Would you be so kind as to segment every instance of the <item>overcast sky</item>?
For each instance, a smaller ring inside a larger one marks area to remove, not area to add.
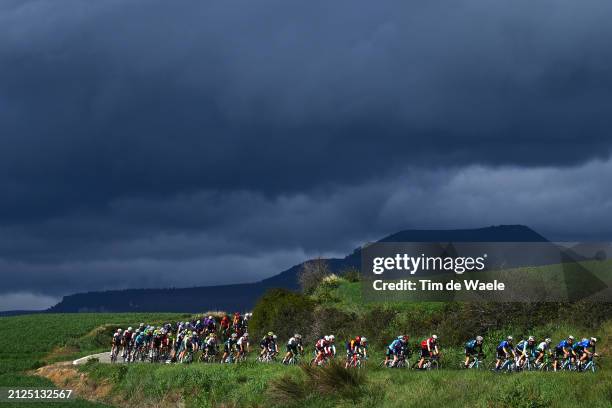
[[[256,281],[313,256],[345,255],[361,243],[404,229],[478,227],[494,224],[525,224],[553,240],[612,239],[612,51],[612,3],[608,0],[571,1],[567,0],[345,1],[166,1],[112,0],[95,2],[3,0],[0,9],[0,310],[48,307],[67,293],[115,288],[185,286]]]

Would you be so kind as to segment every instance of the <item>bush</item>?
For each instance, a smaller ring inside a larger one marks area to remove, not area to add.
[[[306,296],[299,293],[292,292],[285,289],[271,289],[264,294],[258,301],[253,310],[253,316],[249,324],[249,329],[255,336],[260,337],[269,331],[273,331],[282,339],[286,339],[290,337],[295,333],[307,333],[313,318],[314,302]]]
[[[344,270],[341,274],[343,278],[352,283],[361,281],[360,280],[360,272],[359,270],[354,268],[349,268],[351,269]]]

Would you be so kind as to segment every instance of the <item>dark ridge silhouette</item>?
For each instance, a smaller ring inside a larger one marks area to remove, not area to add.
[[[80,293],[64,297],[59,303],[47,310],[54,313],[79,312],[200,312],[210,310],[239,310],[244,311],[252,309],[258,298],[268,289],[278,287],[293,290],[298,289],[297,275],[303,264],[302,262],[274,276],[255,283],[200,287],[163,289],[135,289]],[[388,236],[377,242],[548,242],[545,238],[526,226],[516,225],[505,225],[474,229],[440,230],[406,230]],[[348,268],[360,268],[361,260],[361,249],[359,248],[344,258],[334,258],[326,260],[332,272],[338,273]]]

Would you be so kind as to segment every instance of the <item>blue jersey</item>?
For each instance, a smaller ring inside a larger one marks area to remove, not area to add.
[[[576,351],[581,351],[589,347],[590,345],[590,341],[588,340],[584,340],[577,343],[573,346],[573,349]]]
[[[557,350],[562,350],[569,349],[572,347],[567,340],[562,340],[556,347]]]
[[[497,350],[500,351],[504,350],[505,349],[512,349],[512,345],[506,340],[504,340],[498,345]]]
[[[465,348],[469,350],[474,350],[477,348],[481,350],[482,350],[482,342],[481,344],[477,344],[477,340],[473,339],[465,343]]]
[[[404,347],[404,346],[403,342],[398,339],[395,339],[388,347],[390,350],[395,351],[401,351]]]

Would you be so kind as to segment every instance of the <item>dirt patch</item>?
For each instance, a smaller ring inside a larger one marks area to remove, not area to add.
[[[86,373],[79,372],[70,362],[64,362],[42,367],[32,372],[32,374],[46,378],[50,380],[59,388],[72,389],[75,395],[79,397],[90,401],[110,403],[114,405],[121,406],[114,401],[111,401],[110,394],[112,390],[112,385],[107,382],[96,382],[89,379]]]
[[[135,404],[153,408],[167,408],[171,407],[184,408],[185,404],[181,393],[169,393],[163,397],[160,401],[151,401],[147,399],[142,395],[138,393],[128,401],[122,398],[121,395],[113,394],[113,385],[108,381],[95,381],[88,377],[87,373],[80,372],[71,362],[62,362],[39,368],[29,373],[30,374],[43,377],[49,379],[59,388],[72,389],[75,395],[83,399],[94,402],[99,402],[118,407],[132,408]]]

